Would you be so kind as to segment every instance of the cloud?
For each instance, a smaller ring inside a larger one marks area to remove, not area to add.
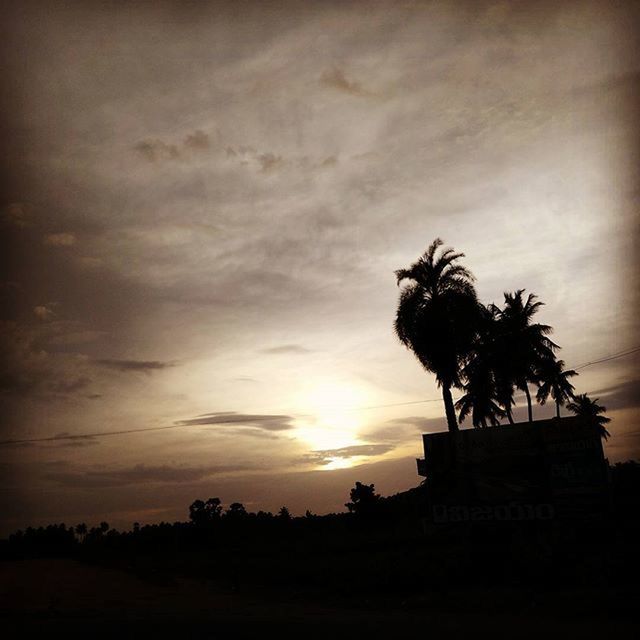
[[[372,97],[374,94],[362,87],[360,83],[347,79],[344,73],[341,69],[335,67],[330,70],[325,70],[321,75],[319,81],[321,85],[337,90],[341,92],[360,97]]]
[[[73,233],[63,232],[59,233],[49,234],[44,237],[43,242],[46,245],[51,246],[66,247],[74,245],[76,242],[76,237]]]
[[[146,160],[153,163],[154,162],[168,160],[175,160],[182,158],[185,150],[190,152],[201,153],[210,149],[211,145],[209,136],[201,130],[197,130],[192,133],[187,135],[181,145],[166,142],[159,138],[150,138],[142,140],[134,145],[134,150]]]
[[[80,489],[109,487],[158,483],[159,484],[178,484],[196,482],[210,476],[226,473],[249,470],[246,465],[221,465],[206,467],[172,466],[168,465],[150,466],[139,464],[134,466],[120,469],[51,472],[46,474],[46,478],[61,485]]]
[[[55,394],[60,394],[65,395],[74,393],[87,387],[92,383],[92,379],[86,376],[79,376],[79,377],[63,380],[55,381],[49,384],[49,390]]]
[[[197,152],[202,151],[207,151],[210,147],[210,141],[209,136],[200,130],[196,130],[193,134],[189,134],[185,139],[184,144],[185,147]]]
[[[271,354],[301,354],[310,353],[310,350],[300,345],[294,344],[286,344],[284,345],[262,349],[260,353]]]
[[[390,420],[387,423],[392,427],[405,425],[413,427],[416,430],[422,433],[426,433],[444,431],[447,429],[445,417],[432,418],[428,418],[420,416],[408,416],[410,417],[398,418]]]
[[[55,438],[59,438],[61,440],[52,444],[51,442],[37,443],[28,443],[43,446],[53,446],[61,448],[78,448],[95,445],[99,443],[99,439],[90,435],[87,436],[83,435],[73,435],[68,432],[60,432],[55,434]]]
[[[7,205],[3,208],[0,218],[5,224],[22,229],[31,226],[32,222],[31,217],[31,207],[25,203],[19,202],[15,202]]]
[[[52,319],[55,315],[55,314],[51,307],[53,305],[38,305],[33,308],[33,312],[36,317],[44,321]]]
[[[370,444],[354,445],[336,449],[316,450],[304,456],[302,461],[323,465],[329,464],[334,458],[350,458],[364,456],[370,457],[383,455],[394,449],[394,445],[387,443],[377,443],[375,444]]]
[[[269,152],[270,153],[261,154],[256,157],[260,165],[262,173],[267,173],[275,171],[283,167],[284,165],[284,161],[282,157]]]
[[[131,371],[138,372],[149,372],[166,369],[177,365],[175,362],[157,361],[128,360],[112,359],[100,359],[95,361],[99,365],[111,369],[123,372],[127,372]]]
[[[214,412],[216,413],[205,414],[191,419],[178,421],[174,424],[186,426],[201,425],[232,425],[238,427],[246,427],[268,431],[284,431],[292,428],[293,417],[286,415],[256,414],[245,414],[234,412]]]
[[[601,389],[589,394],[592,399],[599,398],[599,404],[605,405],[608,411],[617,410],[640,407],[640,379],[631,379],[616,385]]]
[[[58,334],[66,325],[60,322],[52,321],[29,326],[7,321],[0,324],[0,390],[11,395],[23,395],[28,394],[44,397],[69,395],[86,389],[90,382],[89,377],[91,373],[88,367],[88,359],[80,354],[66,353],[50,353],[42,347],[47,341]],[[42,311],[35,312],[38,316],[49,319],[49,314]]]
[[[156,162],[156,161],[169,159],[173,160],[179,158],[179,152],[176,145],[169,145],[158,139],[147,139],[139,142],[134,145],[134,149],[149,162]]]
[[[89,330],[81,330],[55,336],[48,341],[48,345],[74,345],[90,343],[100,339],[107,335],[107,332],[103,331]]]

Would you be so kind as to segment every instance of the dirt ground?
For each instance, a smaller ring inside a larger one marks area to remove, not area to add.
[[[591,616],[568,617],[540,612],[534,602],[512,611],[465,610],[464,603],[452,597],[443,607],[426,597],[384,602],[359,601],[356,594],[346,602],[328,598],[305,599],[294,593],[234,593],[204,581],[177,579],[162,582],[151,577],[144,579],[122,571],[82,564],[74,560],[48,559],[0,562],[0,608],[3,629],[13,638],[55,633],[83,633],[88,637],[136,637],[223,638],[275,634],[301,633],[308,637],[324,637],[328,634],[351,634],[355,637],[382,637],[397,632],[420,631],[433,637],[456,637],[470,634],[500,638],[580,637],[592,638],[616,635],[636,637],[640,628],[632,616],[596,611]]]

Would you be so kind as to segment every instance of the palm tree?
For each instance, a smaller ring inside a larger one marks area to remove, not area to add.
[[[492,305],[486,307],[479,305],[480,312],[479,317],[478,333],[474,342],[473,350],[466,363],[463,372],[465,383],[463,388],[465,393],[456,403],[461,423],[470,413],[474,427],[487,427],[487,422],[493,426],[500,425],[500,419],[508,413],[500,406],[499,399],[500,395],[494,369],[495,343],[497,320],[496,308]]]
[[[598,397],[594,401],[586,394],[580,394],[567,404],[567,408],[578,416],[584,419],[587,423],[592,424],[596,427],[601,437],[606,440],[611,436],[605,426],[612,420],[602,414],[606,411],[606,407],[598,404]]]
[[[544,405],[550,394],[556,404],[556,417],[560,418],[560,406],[565,404],[569,400],[573,398],[574,386],[569,382],[569,378],[578,375],[576,371],[572,370],[564,370],[564,361],[549,358],[541,363],[538,369],[538,376],[540,380],[540,385],[537,394],[537,399],[541,405]]]
[[[529,423],[533,421],[532,402],[528,386],[529,382],[538,383],[537,372],[543,362],[552,359],[558,346],[547,337],[553,330],[551,326],[537,323],[531,323],[532,318],[544,303],[537,301],[537,296],[531,294],[523,301],[524,288],[512,293],[504,292],[505,306],[499,313],[499,320],[502,330],[501,335],[502,341],[501,362],[504,373],[514,386],[524,392],[527,402]]]
[[[470,413],[474,427],[486,428],[488,423],[492,426],[498,426],[501,418],[505,417],[506,412],[496,401],[495,385],[490,370],[483,368],[470,375],[464,387],[466,393],[457,401],[455,406],[459,411],[459,418],[461,423]]]
[[[435,374],[437,383],[442,389],[448,428],[452,432],[459,429],[450,388],[461,386],[461,369],[470,351],[477,328],[478,304],[475,289],[473,285],[474,277],[468,269],[456,262],[465,255],[447,247],[436,257],[436,252],[443,243],[438,237],[420,258],[407,269],[400,269],[395,272],[398,284],[405,280],[411,281],[401,292],[395,320],[395,332],[400,341],[413,352],[424,369]]]

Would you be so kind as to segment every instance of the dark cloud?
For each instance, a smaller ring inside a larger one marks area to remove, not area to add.
[[[154,162],[168,160],[176,160],[183,157],[185,151],[199,153],[204,152],[209,150],[211,146],[210,138],[206,133],[201,130],[197,130],[185,137],[182,145],[168,143],[158,138],[151,138],[142,140],[135,144],[133,148],[141,157],[150,162]]]
[[[149,162],[155,162],[160,160],[173,159],[177,159],[179,156],[178,148],[174,145],[169,145],[161,140],[155,139],[149,139],[138,142],[134,146],[134,150]]]
[[[13,322],[5,322],[0,325],[0,391],[15,396],[34,395],[42,397],[70,395],[86,389],[91,383],[86,358],[77,354],[60,354],[50,353],[44,347],[49,339],[64,330],[64,325],[53,321],[36,325],[20,324]]]
[[[48,387],[51,392],[58,394],[71,394],[86,388],[92,383],[92,379],[86,376],[79,376],[79,377],[63,380],[56,381],[49,384]]]
[[[246,466],[238,465],[222,465],[207,467],[170,466],[169,465],[151,466],[140,464],[132,467],[120,469],[73,471],[64,471],[48,473],[45,478],[61,485],[78,488],[95,488],[145,484],[153,483],[174,484],[196,482],[210,476],[225,473],[248,470]]]
[[[322,465],[329,464],[334,458],[351,458],[359,456],[380,456],[394,449],[394,445],[387,443],[378,443],[372,444],[355,445],[336,449],[316,450],[304,456],[303,461]]]
[[[110,359],[100,359],[95,361],[97,365],[123,372],[135,371],[138,372],[149,372],[166,369],[175,366],[175,362],[153,361],[127,360]]]
[[[347,79],[344,73],[341,69],[335,67],[330,70],[327,70],[322,73],[319,81],[321,85],[355,96],[362,97],[370,97],[374,94],[367,90],[358,82]]]
[[[207,151],[210,147],[210,141],[209,136],[200,130],[196,130],[193,134],[188,135],[185,139],[184,146],[194,151]]]
[[[589,394],[592,399],[599,398],[599,404],[605,405],[608,411],[640,407],[640,379],[632,379],[610,387],[606,387]]]
[[[67,432],[60,432],[54,435],[54,438],[61,440],[53,445],[49,443],[42,443],[46,446],[54,446],[62,448],[78,448],[95,445],[99,443],[99,441],[96,437],[89,435],[74,435]],[[38,444],[36,443],[28,443],[31,444]]]
[[[262,349],[260,353],[271,354],[303,354],[310,353],[310,350],[300,345],[294,344],[286,344],[284,345]]]
[[[32,208],[29,204],[21,202],[16,202],[6,205],[0,212],[0,220],[6,224],[20,229],[24,229],[32,225]]]
[[[267,173],[275,171],[283,167],[285,162],[282,156],[277,155],[270,153],[266,153],[258,155],[257,158],[263,173]]]
[[[206,414],[190,419],[176,422],[175,424],[183,426],[206,425],[231,425],[239,427],[245,427],[269,431],[284,431],[292,428],[293,417],[286,415],[252,414],[245,414],[233,412],[217,412]]]

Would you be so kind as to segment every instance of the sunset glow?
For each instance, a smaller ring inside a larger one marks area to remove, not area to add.
[[[523,288],[544,303],[535,320],[550,325],[567,369],[600,360],[579,370],[577,389],[599,399],[612,419],[606,453],[611,462],[639,457],[637,317],[637,48],[631,20],[611,3],[549,3],[534,12],[528,3],[435,2],[298,2],[137,3],[115,11],[109,4],[16,2],[5,17],[7,97],[2,131],[6,149],[6,192],[0,206],[2,334],[1,400],[6,418],[0,457],[6,501],[2,513],[6,531],[31,524],[103,519],[122,525],[162,509],[165,520],[185,518],[185,505],[198,496],[214,496],[277,512],[285,503],[292,513],[342,510],[352,482],[376,483],[377,491],[391,493],[416,486],[422,433],[446,430],[441,387],[393,333],[400,291],[394,271],[412,264],[436,237],[465,254],[462,264],[474,273],[478,300],[499,304],[505,292]],[[517,393],[514,420],[527,418],[525,399]],[[534,406],[536,419],[554,414],[553,405]]]

